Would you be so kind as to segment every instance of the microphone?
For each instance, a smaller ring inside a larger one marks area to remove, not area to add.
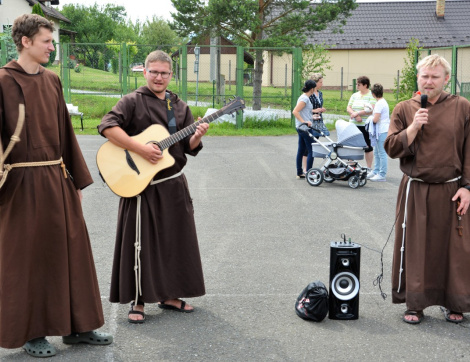
[[[421,108],[426,108],[427,104],[428,96],[426,94],[422,94],[421,97]],[[421,130],[425,129],[424,128],[424,125],[423,123]]]
[[[426,108],[428,97],[427,95],[423,94],[421,96],[421,108]]]

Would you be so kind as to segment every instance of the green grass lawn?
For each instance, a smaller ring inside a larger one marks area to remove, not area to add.
[[[97,134],[96,128],[102,118],[117,102],[121,94],[121,88],[119,75],[82,66],[81,72],[70,71],[70,79],[71,89],[76,89],[97,92],[104,95],[95,95],[72,93],[71,101],[84,115],[84,131],[80,130],[80,118],[76,116],[71,117],[74,127],[79,134]],[[291,119],[280,119],[276,121],[265,121],[261,122],[249,121],[244,123],[243,128],[239,129],[233,124],[211,124],[208,135],[226,136],[237,135],[251,136],[296,134],[296,130],[291,124]],[[291,92],[290,88],[263,87],[261,103],[263,108],[273,108],[285,110],[290,112]],[[221,108],[224,103],[217,103],[217,98],[214,94],[215,90],[213,84],[208,82],[200,82],[198,88],[198,102],[206,106],[191,106],[194,117],[203,117],[208,107]],[[342,100],[339,90],[323,90],[324,106],[329,114],[347,115],[346,109],[352,91],[344,91]],[[128,90],[132,91],[146,83],[142,73],[136,73],[130,72],[128,79]],[[244,85],[243,90],[244,97],[247,107],[252,106],[253,96],[253,87]],[[192,82],[187,84],[188,101],[196,101],[196,84]],[[389,104],[391,111],[396,104],[395,94],[385,93],[385,98]],[[179,85],[174,79],[170,82],[169,89],[179,94]],[[229,96],[235,94],[235,85],[230,86],[225,84],[225,94]],[[60,71],[58,65],[47,68],[59,75]]]

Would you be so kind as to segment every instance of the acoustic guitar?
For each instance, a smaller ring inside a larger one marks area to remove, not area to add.
[[[164,126],[155,124],[150,126],[141,133],[131,138],[143,144],[153,143],[161,149],[163,158],[159,160],[157,164],[152,164],[134,152],[122,148],[109,141],[105,142],[98,150],[96,160],[102,178],[113,192],[119,196],[124,197],[133,197],[141,193],[149,184],[153,179],[157,173],[164,169],[171,167],[175,162],[168,149],[172,145],[190,135],[194,134],[198,125],[204,123],[210,123],[223,115],[230,114],[245,108],[245,101],[239,97],[237,97],[221,109],[209,115],[187,127],[171,135]]]

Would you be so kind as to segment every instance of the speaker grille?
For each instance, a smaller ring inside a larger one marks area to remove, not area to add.
[[[349,272],[344,272],[344,271],[337,274],[334,278],[331,284],[333,294],[340,300],[350,300],[357,296],[359,292],[360,284],[358,278],[353,274]]]

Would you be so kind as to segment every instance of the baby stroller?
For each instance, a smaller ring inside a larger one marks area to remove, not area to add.
[[[334,142],[324,132],[325,129],[323,123],[319,123],[313,122],[312,128],[322,136],[326,138],[330,142],[321,142],[309,132],[310,136],[317,142],[312,144],[313,156],[324,158],[325,162],[321,168],[312,168],[307,171],[306,178],[307,182],[312,186],[319,186],[323,181],[331,183],[337,180],[347,181],[349,186],[354,189],[364,186],[367,182],[367,168],[361,166],[357,161],[364,159],[364,151],[367,147],[363,136],[359,129],[353,124],[343,120],[338,120],[335,125],[338,141]],[[301,125],[301,129],[307,132],[309,127]]]

